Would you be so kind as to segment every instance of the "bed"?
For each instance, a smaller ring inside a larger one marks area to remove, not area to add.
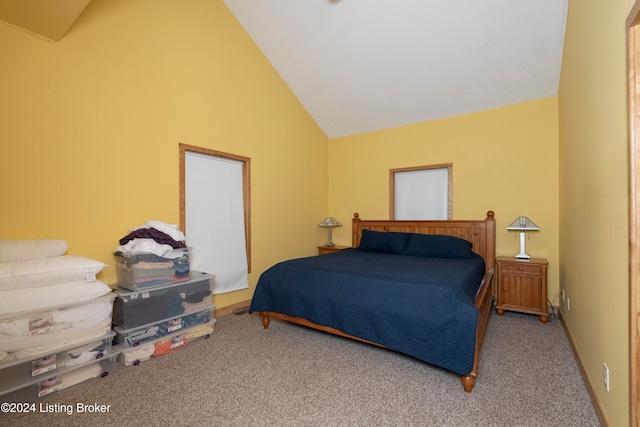
[[[492,304],[492,285],[495,268],[495,221],[493,212],[489,211],[485,220],[416,221],[412,220],[362,220],[356,212],[352,224],[352,248],[327,254],[280,262],[264,272],[259,278],[249,311],[259,313],[264,328],[268,328],[273,317],[397,351],[460,375],[464,391],[471,392],[477,378],[479,355]]]

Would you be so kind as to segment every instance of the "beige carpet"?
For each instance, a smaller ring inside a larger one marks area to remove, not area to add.
[[[483,348],[478,381],[472,394],[464,393],[458,376],[397,353],[275,320],[268,330],[263,330],[259,318],[253,315],[230,315],[219,318],[212,338],[191,343],[179,351],[130,367],[119,366],[105,378],[98,378],[48,396],[41,402],[74,405],[78,403],[111,405],[108,414],[60,413],[0,414],[0,426],[85,426],[89,425],[142,426],[432,426],[599,426],[598,421],[560,321],[555,319],[544,325],[534,316],[512,313],[499,317],[492,312]]]

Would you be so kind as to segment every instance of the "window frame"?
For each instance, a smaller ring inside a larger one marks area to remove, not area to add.
[[[389,171],[389,186],[390,190],[389,209],[389,220],[395,220],[396,218],[395,212],[396,204],[395,196],[396,190],[396,174],[411,172],[415,172],[437,170],[447,170],[447,216],[446,220],[452,220],[453,184],[453,163],[445,163],[443,164],[426,165],[391,169]]]
[[[179,218],[181,230],[186,234],[187,233],[185,188],[186,184],[186,153],[189,152],[207,155],[214,157],[242,162],[244,218],[245,244],[246,249],[247,269],[248,273],[251,273],[251,214],[250,195],[251,185],[250,167],[251,159],[247,157],[206,148],[180,143],[179,146],[179,173],[180,177],[179,188]]]

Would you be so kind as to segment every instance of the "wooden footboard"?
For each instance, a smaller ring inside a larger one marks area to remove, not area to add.
[[[374,342],[347,334],[337,329],[316,324],[307,320],[307,319],[289,316],[281,313],[273,312],[260,312],[258,313],[262,320],[263,326],[266,330],[269,326],[271,317],[276,318],[293,323],[312,328],[340,336],[385,348],[386,347]]]
[[[493,273],[487,273],[485,276],[484,284],[477,297],[475,303],[476,308],[479,310],[478,319],[476,330],[476,339],[474,359],[473,370],[469,375],[461,377],[464,391],[470,393],[475,385],[475,380],[477,376],[481,346],[493,303],[492,288]]]

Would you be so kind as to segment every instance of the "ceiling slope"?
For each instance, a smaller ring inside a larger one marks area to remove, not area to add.
[[[2,0],[0,3],[0,21],[27,31],[49,40],[56,42],[60,40],[68,30],[91,0]]]
[[[396,0],[224,0],[231,11],[328,137],[333,138],[458,115],[557,95],[558,91],[568,0],[458,0],[454,1]]]
[[[568,0],[360,0],[224,0],[227,6],[328,137],[332,138],[438,119],[557,95],[558,91]],[[0,20],[53,41],[59,41],[91,0],[1,0],[0,5]]]

